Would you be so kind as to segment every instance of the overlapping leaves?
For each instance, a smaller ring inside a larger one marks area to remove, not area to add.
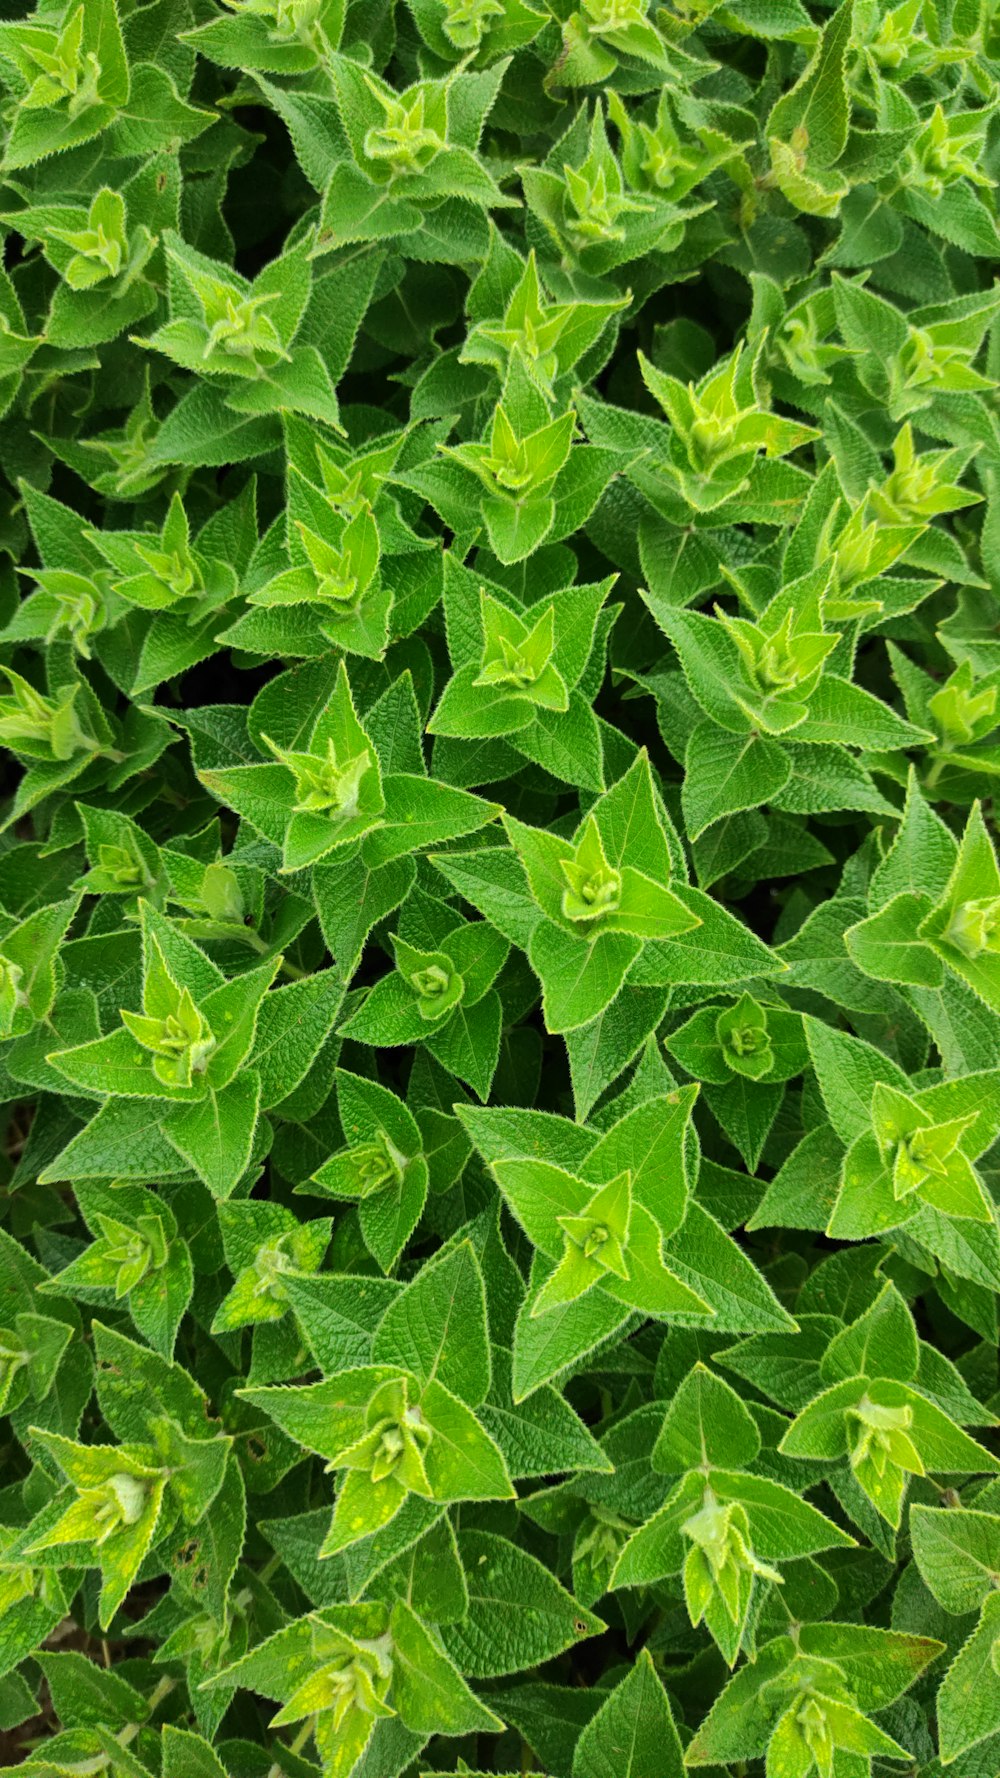
[[[675,1778],[695,1767],[780,1778],[859,1778],[882,1769],[988,1778],[1000,1767],[1000,1322],[1000,885],[994,807],[998,746],[998,38],[986,0],[650,6],[645,0],[59,0],[0,23],[0,646],[0,735],[9,769],[0,845],[0,1413],[0,1728],[25,1772],[171,1778],[417,1778],[445,1772]]]

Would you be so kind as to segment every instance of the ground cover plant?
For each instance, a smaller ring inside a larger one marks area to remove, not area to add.
[[[995,1778],[1000,1768],[1000,881],[992,796],[1000,767],[999,26],[986,0],[150,0],[49,0],[0,20],[0,736],[7,764],[0,858],[0,1763],[43,1778],[418,1778],[438,1772],[562,1778]]]

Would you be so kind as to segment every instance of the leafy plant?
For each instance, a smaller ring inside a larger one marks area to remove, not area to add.
[[[0,736],[7,766],[0,834],[0,1753],[29,1778],[512,1778],[868,1778],[994,1778],[1000,1767],[1000,889],[995,802],[1000,761],[999,32],[986,0],[552,0],[49,0],[0,20]]]

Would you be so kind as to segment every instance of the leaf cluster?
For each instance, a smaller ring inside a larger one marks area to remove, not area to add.
[[[1000,647],[1000,32],[984,0],[48,0],[0,19],[0,1303],[0,1761],[32,1778],[678,1778],[701,1767],[714,1778],[995,1778],[1000,1768]]]

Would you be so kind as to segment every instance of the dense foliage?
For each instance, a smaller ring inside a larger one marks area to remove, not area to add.
[[[396,1778],[451,1771],[581,1778],[995,1777],[1000,1767],[1000,884],[991,801],[1000,766],[999,25],[991,0],[414,0],[51,0],[1,23],[0,732],[9,767],[0,854],[0,1759],[40,1778]]]

